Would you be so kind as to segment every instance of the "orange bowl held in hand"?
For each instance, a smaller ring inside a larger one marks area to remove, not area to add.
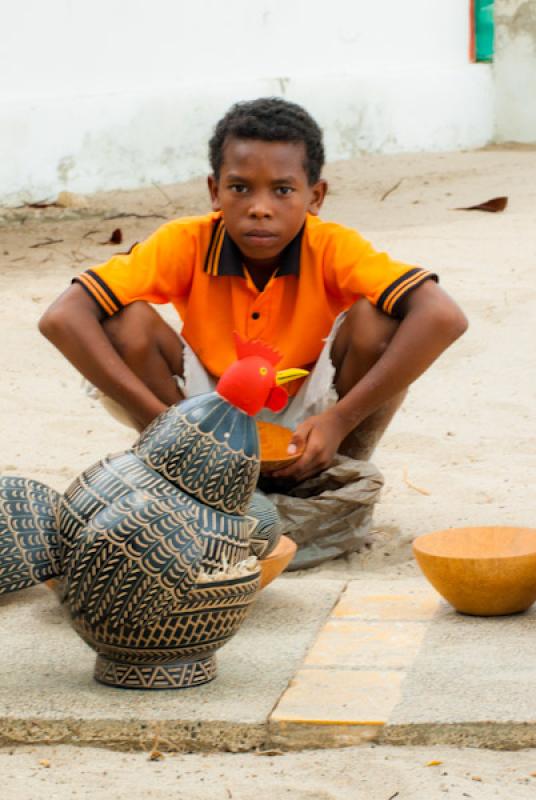
[[[288,428],[272,423],[257,421],[260,445],[261,472],[270,472],[274,470],[288,466],[298,460],[302,454],[303,450],[299,450],[294,454],[289,454],[287,450],[292,438],[293,432]]]

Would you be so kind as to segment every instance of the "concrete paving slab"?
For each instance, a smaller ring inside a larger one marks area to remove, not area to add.
[[[422,578],[388,580],[366,578],[348,583],[309,578],[283,578],[262,594],[242,630],[219,654],[219,676],[213,684],[182,692],[149,692],[116,690],[96,684],[92,677],[94,654],[72,632],[52,593],[43,587],[0,601],[0,742],[98,744],[117,749],[148,748],[157,741],[161,750],[242,750],[276,747],[287,749],[346,746],[370,741],[403,744],[454,744],[508,748],[536,746],[536,653],[533,643],[536,609],[514,617],[484,619],[457,615]]]
[[[393,709],[384,733],[387,740],[421,743],[431,742],[486,746],[517,747],[535,746],[536,740],[536,606],[524,614],[505,617],[479,618],[457,614],[447,603],[442,603],[423,640],[418,654],[406,672],[399,703]]]
[[[53,593],[43,586],[0,599],[0,742],[52,742],[104,744],[110,747],[129,748],[142,746],[156,736],[167,749],[218,749],[243,750],[262,745],[266,738],[266,719],[304,658],[307,651],[345,586],[345,582],[318,579],[297,581],[282,578],[262,592],[241,630],[218,654],[219,675],[214,682],[191,690],[148,692],[103,687],[93,680],[94,654],[71,629]]]

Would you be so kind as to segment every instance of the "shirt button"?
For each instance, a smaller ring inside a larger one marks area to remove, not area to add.
[[[256,320],[260,318],[260,313],[256,311],[251,314],[252,319]]]

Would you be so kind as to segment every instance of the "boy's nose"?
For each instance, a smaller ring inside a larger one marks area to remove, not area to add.
[[[259,196],[252,199],[249,210],[249,216],[256,219],[269,218],[272,216],[272,211],[270,203],[263,197]]]

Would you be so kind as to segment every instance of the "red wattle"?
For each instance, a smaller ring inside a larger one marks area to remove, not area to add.
[[[285,389],[279,386],[274,386],[271,390],[265,402],[266,407],[275,412],[282,410],[286,405],[288,401],[288,394]]]

